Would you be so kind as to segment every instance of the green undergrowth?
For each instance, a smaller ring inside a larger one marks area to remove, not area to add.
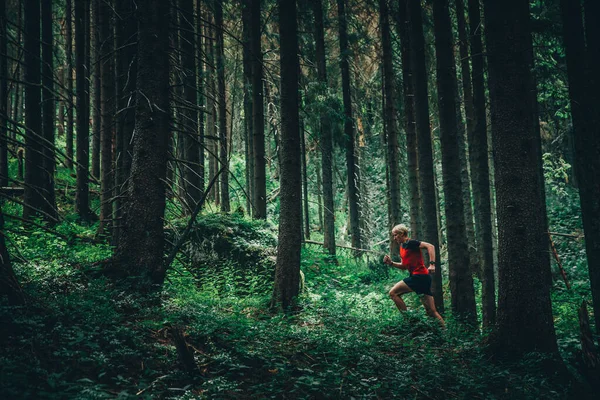
[[[93,268],[93,263],[110,255],[109,246],[84,242],[62,243],[48,232],[34,234],[10,225],[11,254],[18,252],[25,261],[16,260],[14,265],[28,297],[28,307],[12,308],[0,302],[0,398],[58,398],[81,399],[123,398],[173,399],[214,398],[409,398],[420,399],[477,398],[563,398],[570,388],[537,371],[542,358],[534,354],[518,365],[493,364],[485,351],[485,333],[463,327],[446,312],[448,327],[443,331],[434,320],[427,318],[416,296],[407,295],[408,313],[398,313],[386,292],[403,274],[382,268],[377,259],[355,260],[351,254],[340,253],[337,265],[329,261],[317,246],[306,246],[301,259],[305,280],[297,311],[284,315],[269,311],[276,231],[267,224],[249,221],[240,216],[211,215],[201,218],[187,247],[170,270],[162,292],[149,297],[139,297],[112,285]],[[577,344],[569,339],[577,336],[570,308],[557,308],[559,343],[568,362],[575,357]],[[170,331],[182,328],[199,370],[191,376],[182,369]],[[54,229],[83,236],[93,236],[94,226],[81,227],[68,220]]]

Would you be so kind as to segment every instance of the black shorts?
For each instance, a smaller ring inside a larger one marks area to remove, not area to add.
[[[425,295],[434,296],[431,290],[431,286],[432,282],[430,275],[420,274],[415,275],[411,275],[403,280],[409,288],[419,295],[423,294]]]

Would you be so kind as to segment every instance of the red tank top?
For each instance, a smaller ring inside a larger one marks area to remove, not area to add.
[[[407,267],[410,274],[413,275],[428,275],[429,273],[425,267],[420,247],[421,241],[409,239],[408,241],[400,245],[400,256],[402,260],[402,264]]]

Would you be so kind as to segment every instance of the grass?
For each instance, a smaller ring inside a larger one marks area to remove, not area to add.
[[[406,298],[410,311],[399,314],[386,292],[403,275],[380,268],[376,261],[355,261],[350,254],[340,254],[339,265],[330,264],[318,248],[308,247],[303,250],[302,267],[305,274],[305,288],[299,299],[300,311],[285,315],[271,313],[268,308],[272,275],[272,249],[274,234],[270,226],[233,216],[222,218],[212,214],[202,219],[186,260],[192,260],[186,268],[176,261],[161,292],[153,298],[140,298],[118,289],[88,266],[110,254],[109,246],[78,242],[68,244],[45,232],[29,232],[12,223],[8,226],[13,244],[27,262],[16,262],[15,268],[30,300],[28,308],[16,309],[0,304],[2,351],[0,358],[0,398],[69,398],[78,399],[111,398],[379,398],[388,397],[425,399],[470,398],[563,398],[570,389],[536,371],[541,357],[534,355],[517,365],[492,364],[485,352],[485,334],[462,327],[447,314],[448,329],[442,331],[434,320],[427,318],[415,295]],[[579,286],[570,294],[557,287],[554,293],[557,332],[563,357],[574,366],[578,347],[575,300],[587,292]],[[181,368],[169,330],[180,326],[193,350],[199,373],[190,377]],[[95,226],[81,226],[67,220],[55,230],[92,236]]]

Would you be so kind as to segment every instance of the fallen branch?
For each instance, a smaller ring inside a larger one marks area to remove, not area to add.
[[[360,252],[362,252],[381,253],[378,251],[367,249],[362,249],[343,245],[335,244],[336,247],[348,249]],[[310,240],[304,240],[303,243],[310,244],[312,244],[324,246],[324,243]]]
[[[553,235],[557,236],[568,237],[578,239],[584,238],[584,234],[568,234],[553,232],[549,232],[547,233]]]

